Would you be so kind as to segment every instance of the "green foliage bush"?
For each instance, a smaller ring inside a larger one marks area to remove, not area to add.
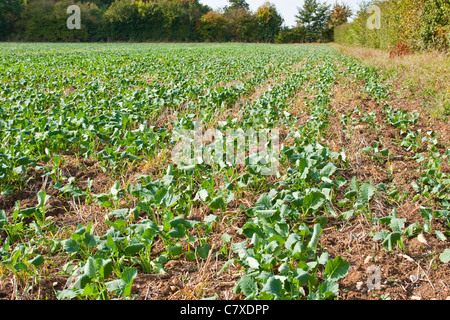
[[[282,30],[283,18],[272,3],[268,2],[261,5],[254,13],[245,0],[229,0],[230,5],[216,11],[196,0],[64,0],[60,1],[52,0],[12,0],[0,2],[0,40],[39,41],[172,41],[180,42],[189,41],[205,41],[274,42],[278,34]],[[81,10],[81,29],[68,30],[66,23],[69,16],[66,9],[71,5],[78,5]],[[290,31],[289,42],[305,41],[305,37],[298,37],[298,29],[294,28]],[[283,39],[283,34],[277,40]]]
[[[274,5],[269,2],[264,3],[253,13],[245,1],[229,1],[230,5],[216,11],[196,0],[79,0],[75,1],[69,0],[11,0],[0,2],[0,40],[51,41],[207,41],[219,42],[226,41],[293,43],[333,41],[333,37],[335,42],[379,48],[392,48],[400,41],[415,50],[427,50],[431,49],[446,50],[450,47],[450,2],[446,0],[373,0],[362,3],[354,21],[350,23],[344,23],[351,12],[345,5],[336,4],[332,7],[317,0],[307,0],[297,14],[297,26],[290,28],[282,26],[283,19]],[[70,30],[65,26],[68,16],[67,7],[74,4],[81,8],[81,29]],[[372,4],[381,8],[381,29],[369,29],[366,24],[371,15],[367,10]]]
[[[0,1],[0,40],[5,40],[7,37],[7,35],[12,33],[14,29],[14,25],[17,21],[19,19],[20,13],[22,9],[22,2],[18,0],[11,0],[9,1]]]
[[[334,29],[334,39],[336,43],[365,46],[369,47],[386,49],[394,47],[398,42],[402,42],[415,50],[448,50],[450,43],[450,2],[445,0],[390,0],[380,1],[376,0],[363,4],[353,22],[342,25]],[[367,21],[371,15],[367,10],[371,4],[380,6],[381,13],[381,29],[371,29],[367,28]]]
[[[81,29],[77,29],[69,30],[66,25],[68,16],[67,9],[74,2],[67,0],[60,1],[48,0],[32,0],[27,3],[22,12],[20,18],[15,26],[17,31],[14,37],[20,40],[35,41],[78,41],[99,40],[97,36],[101,34],[101,11],[96,4],[88,2],[82,3],[76,3],[80,8],[82,17],[81,24]]]

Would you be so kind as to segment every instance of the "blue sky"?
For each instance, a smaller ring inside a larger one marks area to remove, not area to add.
[[[296,23],[295,16],[298,12],[297,7],[302,7],[304,0],[268,0],[272,3],[276,6],[278,11],[283,17],[285,21],[285,25],[290,26],[294,26]],[[215,10],[219,8],[223,7],[229,3],[228,0],[200,0],[201,3],[208,5]],[[361,0],[338,0],[338,3],[343,3],[348,4],[355,14],[359,8],[359,3],[361,3]],[[247,0],[251,10],[255,11],[257,8],[267,1],[267,0]],[[337,1],[335,0],[318,0],[332,5]]]

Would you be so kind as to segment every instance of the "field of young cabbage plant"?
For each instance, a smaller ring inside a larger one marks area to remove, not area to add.
[[[449,246],[450,228],[450,147],[447,126],[433,126],[419,104],[402,96],[402,88],[385,79],[379,71],[324,45],[190,44],[44,44],[4,43],[0,50],[0,299],[179,299],[446,299],[450,294]]]

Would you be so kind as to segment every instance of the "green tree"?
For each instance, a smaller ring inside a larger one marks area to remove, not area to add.
[[[275,39],[276,44],[277,43],[302,43],[306,42],[306,31],[304,27],[302,26],[296,26],[292,28],[285,27],[279,32]]]
[[[112,40],[128,40],[137,32],[138,28],[138,21],[139,17],[138,8],[136,1],[132,0],[115,0],[108,8],[104,15],[105,20],[108,34],[108,37]]]
[[[11,36],[14,31],[14,25],[18,20],[20,16],[21,12],[23,8],[23,2],[20,0],[2,0],[0,3],[0,40],[4,40]]]
[[[56,1],[54,7],[53,12],[57,29],[56,35],[57,37],[57,41],[95,41],[102,40],[101,23],[102,13],[95,3],[89,2],[80,3],[75,1],[75,3],[71,0],[63,0],[59,1]],[[81,15],[81,29],[77,30],[78,29],[68,30],[66,23],[68,16],[67,9],[72,3],[80,7]]]
[[[89,2],[81,3],[68,0],[57,1],[51,0],[29,0],[21,13],[19,21],[16,24],[18,39],[33,41],[77,41],[100,40],[97,38],[91,38],[91,35],[96,35],[100,34],[99,30],[101,23],[101,12],[95,4]],[[68,16],[67,9],[72,4],[79,6],[81,11],[81,29],[77,29],[69,30],[66,24]]]
[[[276,36],[280,31],[284,20],[277,10],[275,6],[269,2],[265,2],[262,6],[258,7],[255,14],[258,24],[258,31],[257,40],[263,42],[273,42]]]
[[[168,31],[167,33],[168,24],[166,23],[166,19],[164,5],[162,5],[160,1],[156,0],[152,0],[148,1],[136,1],[137,9],[137,14],[138,18],[132,37],[133,38],[138,41],[153,40],[159,41],[162,40],[166,40],[168,37]]]
[[[258,34],[254,31],[257,31],[259,26],[256,17],[252,12],[248,10],[243,8],[239,8],[226,13],[226,15],[229,21],[229,27],[230,33],[232,40],[242,42],[252,42],[257,40]]]
[[[414,50],[429,50],[431,49],[446,50],[450,47],[450,2],[446,0],[369,0],[361,3],[359,9],[353,22],[335,28],[335,41],[343,43],[379,48],[390,49],[394,48],[398,43],[402,43]],[[367,21],[371,14],[366,10],[372,5],[377,5],[381,10],[380,29],[369,29],[367,26]]]
[[[224,8],[224,14],[228,20],[229,25],[229,29],[231,40],[236,41],[244,42],[253,41],[256,39],[256,32],[254,31],[258,29],[258,22],[254,14],[250,11],[248,3],[244,0],[229,0],[230,5]]]
[[[162,2],[165,22],[164,26],[167,32],[167,39],[170,41],[181,41],[198,40],[196,31],[200,18],[209,11],[208,7],[200,4],[198,0],[166,0]]]
[[[231,10],[242,9],[249,10],[249,4],[245,1],[247,0],[229,0],[227,1],[231,4],[230,5],[226,7],[225,11]]]
[[[106,8],[110,6],[115,0],[81,0],[78,2],[85,3],[91,3],[95,4],[98,8],[106,7]]]
[[[296,15],[297,20],[297,24],[305,28],[305,38],[306,42],[316,42],[322,40],[328,36],[326,35],[329,31],[328,25],[329,19],[329,6],[324,3],[321,3],[316,0],[305,0],[302,8],[298,8],[298,15]]]
[[[209,11],[204,15],[200,18],[199,25],[199,32],[202,38],[202,40],[206,41],[221,42],[228,41],[230,37],[229,26],[229,22],[225,15],[218,12],[213,11]]]

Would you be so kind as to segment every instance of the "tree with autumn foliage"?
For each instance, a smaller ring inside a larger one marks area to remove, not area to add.
[[[228,20],[225,15],[219,12],[209,11],[199,19],[199,31],[203,40],[205,41],[220,42],[229,41],[229,24]]]
[[[344,3],[340,4],[336,2],[332,8],[329,17],[329,26],[330,28],[334,28],[347,22],[349,17],[351,17],[352,13],[352,12],[349,6],[345,4]]]
[[[273,42],[276,36],[280,31],[284,20],[282,16],[278,12],[275,6],[269,2],[265,2],[262,6],[258,7],[255,14],[258,25],[258,31],[257,40],[261,42]]]

